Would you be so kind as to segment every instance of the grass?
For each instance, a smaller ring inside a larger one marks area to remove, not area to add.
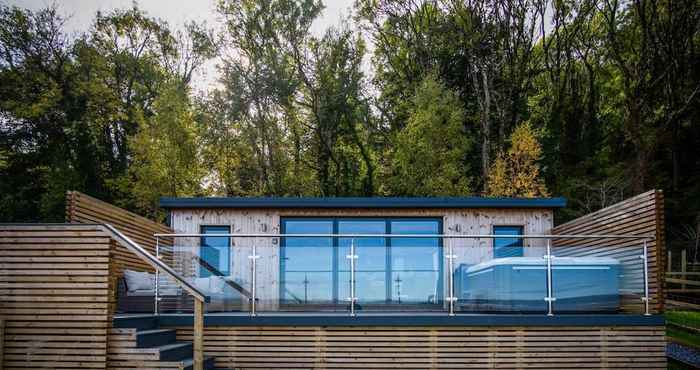
[[[700,330],[700,312],[684,311],[670,311],[666,312],[665,317],[668,323],[689,327],[695,328]]]
[[[671,326],[667,326],[667,335],[669,339],[677,343],[681,344],[698,349],[700,349],[700,337],[698,334],[689,332],[685,330]]]

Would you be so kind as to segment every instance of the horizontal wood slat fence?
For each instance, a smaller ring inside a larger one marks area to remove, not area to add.
[[[111,323],[112,286],[110,282],[110,259],[111,239],[99,225],[32,225],[12,226],[0,225],[0,316],[5,320],[4,351],[4,369],[38,369],[77,368],[106,369],[107,333]]]
[[[649,290],[650,298],[650,312],[655,313],[663,312],[663,294],[665,245],[664,212],[664,201],[663,192],[659,190],[651,190],[553,228],[552,234],[629,234],[650,235],[656,238],[648,243]],[[635,257],[641,270],[642,264],[637,257],[641,251],[642,242],[638,240],[592,239],[583,241],[572,239],[560,239],[552,241],[555,253],[566,250],[569,254],[574,253],[578,256],[595,255],[601,255],[602,250],[607,249],[604,255],[632,262]],[[627,306],[629,311],[639,312],[641,304],[638,299],[632,303],[638,307]],[[611,248],[617,249],[617,252],[609,252]],[[643,283],[638,280],[637,285]]]
[[[96,224],[110,224],[143,247],[152,255],[156,255],[154,233],[174,233],[171,228],[151,220],[76,191],[68,191],[66,201],[66,222],[71,223]],[[140,271],[153,271],[150,266],[124,247],[117,245],[113,252],[113,258],[115,262],[116,274],[120,276],[123,269],[128,269]],[[172,246],[172,240],[160,240],[162,245]]]
[[[205,356],[215,356],[217,367],[241,369],[276,369],[283,368],[306,369],[314,368],[335,369],[431,369],[464,368],[481,369],[491,368],[508,369],[562,369],[581,368],[592,369],[641,368],[666,369],[664,327],[592,327],[580,328],[517,327],[507,328],[470,327],[451,328],[439,327],[416,328],[412,327],[206,327],[205,332]],[[177,328],[178,340],[191,340],[192,328]]]

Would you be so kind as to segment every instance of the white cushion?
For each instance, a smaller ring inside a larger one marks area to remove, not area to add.
[[[223,278],[221,277],[211,277],[210,280],[210,293],[215,294],[222,294],[224,291],[224,287],[225,283]]]
[[[128,290],[130,291],[143,290],[155,290],[155,284],[154,275],[146,272],[142,272],[130,270],[124,270],[124,276]]]
[[[222,294],[224,289],[224,284],[225,284],[224,280],[220,277],[212,276],[214,277],[210,277],[202,278],[202,277],[194,279],[194,285],[199,289],[208,294]]]
[[[193,283],[195,287],[204,292],[208,292],[209,290],[210,283],[209,278],[203,278],[199,277],[201,278],[195,278]]]

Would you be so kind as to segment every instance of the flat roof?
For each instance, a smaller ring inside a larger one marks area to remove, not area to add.
[[[200,208],[314,208],[337,209],[366,208],[501,208],[561,208],[566,206],[567,201],[564,197],[548,198],[508,198],[486,197],[197,197],[191,198],[169,197],[161,197],[160,206],[167,209]]]

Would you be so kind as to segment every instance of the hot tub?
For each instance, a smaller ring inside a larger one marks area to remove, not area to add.
[[[541,257],[511,257],[495,259],[474,265],[460,265],[455,272],[455,293],[458,299],[459,306],[462,310],[480,312],[506,312],[539,313],[546,312],[547,304],[544,298],[547,294],[546,275],[546,260]],[[574,312],[616,312],[619,307],[619,288],[620,262],[614,258],[600,257],[555,257],[552,264],[553,297],[557,300],[553,303],[554,310],[559,313]]]

